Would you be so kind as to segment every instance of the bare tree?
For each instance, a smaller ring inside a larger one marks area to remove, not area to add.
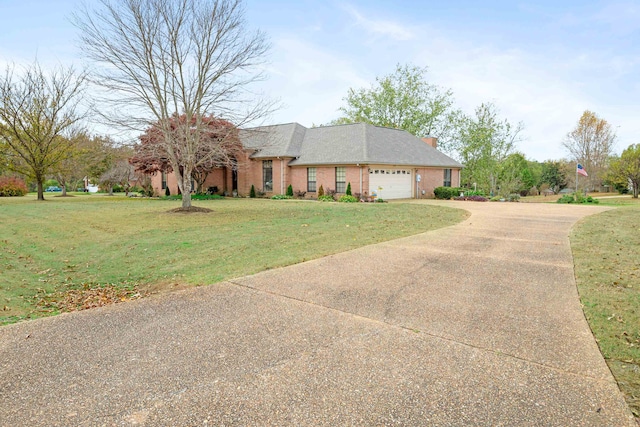
[[[582,165],[589,175],[588,179],[587,188],[592,190],[599,185],[604,177],[606,170],[608,160],[612,153],[616,137],[615,133],[611,126],[606,120],[599,117],[593,112],[587,110],[582,115],[573,131],[568,133],[562,145],[567,149],[571,156],[573,161]]]
[[[182,208],[191,208],[191,176],[207,130],[201,118],[211,116],[227,120],[239,127],[266,115],[273,106],[248,91],[248,85],[263,76],[256,71],[269,47],[263,32],[247,32],[241,0],[99,0],[100,8],[96,10],[85,9],[73,18],[81,33],[80,39],[84,52],[99,65],[94,77],[95,82],[107,91],[103,104],[111,108],[105,114],[111,121],[141,131],[153,126],[160,126],[166,153],[182,193]],[[176,131],[171,124],[171,118],[177,114],[186,118],[184,127]]]
[[[6,158],[6,168],[34,179],[37,184],[38,200],[44,200],[43,184],[47,174],[53,172],[53,168],[72,155],[73,137],[80,129],[80,124],[87,114],[81,108],[85,87],[85,74],[75,72],[73,68],[59,68],[45,74],[37,62],[20,73],[15,73],[15,67],[8,67],[4,75],[0,77],[0,139],[3,143],[3,154]]]
[[[133,181],[138,180],[134,166],[129,163],[127,159],[119,159],[113,166],[100,176],[99,181],[100,183],[109,189],[109,195],[113,195],[113,187],[116,185],[120,185],[124,190],[127,197]]]

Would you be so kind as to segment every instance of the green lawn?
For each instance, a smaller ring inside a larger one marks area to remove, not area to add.
[[[628,199],[614,200],[609,199],[606,204],[626,206],[585,218],[572,229],[571,242],[574,258],[577,282],[585,314],[602,352],[608,364],[636,417],[640,417],[640,263],[638,262],[640,250],[640,205],[637,200]]]
[[[466,218],[467,213],[456,209],[414,204],[349,204],[306,201],[278,201],[259,199],[231,199],[195,202],[196,206],[211,208],[213,213],[178,214],[167,211],[180,206],[181,202],[96,195],[64,198],[47,195],[46,202],[36,202],[33,196],[0,199],[0,324],[46,315],[35,306],[41,297],[66,290],[112,284],[119,288],[171,287],[177,285],[203,285],[324,256],[370,244],[452,225]]]

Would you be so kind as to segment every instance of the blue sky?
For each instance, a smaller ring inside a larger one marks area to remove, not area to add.
[[[447,1],[270,1],[246,0],[247,19],[250,26],[267,32],[272,44],[267,70],[270,78],[260,84],[260,89],[271,97],[280,99],[285,106],[268,119],[269,123],[298,122],[306,126],[325,123],[339,116],[338,110],[349,87],[367,87],[379,76],[392,72],[398,62],[429,67],[429,82],[452,89],[458,107],[469,114],[482,102],[493,102],[500,110],[501,116],[513,123],[523,121],[525,129],[518,149],[533,160],[560,159],[567,155],[560,144],[586,108],[611,122],[618,135],[617,152],[640,140],[640,1]],[[0,63],[30,63],[36,57],[45,66],[60,63],[82,66],[82,54],[75,44],[76,31],[67,19],[79,2],[70,0],[0,0]]]

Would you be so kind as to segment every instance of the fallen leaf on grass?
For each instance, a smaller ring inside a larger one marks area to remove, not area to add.
[[[103,285],[105,286],[87,287],[80,289],[72,289],[64,291],[60,291],[48,294],[41,298],[36,304],[37,309],[42,312],[50,312],[55,311],[70,312],[99,307],[107,305],[141,298],[144,295],[136,289],[125,289],[117,287],[113,285]]]

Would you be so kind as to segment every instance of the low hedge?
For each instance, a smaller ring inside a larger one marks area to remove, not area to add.
[[[458,187],[438,187],[434,189],[434,194],[436,199],[451,199],[460,195],[461,192],[464,192],[464,190]]]

